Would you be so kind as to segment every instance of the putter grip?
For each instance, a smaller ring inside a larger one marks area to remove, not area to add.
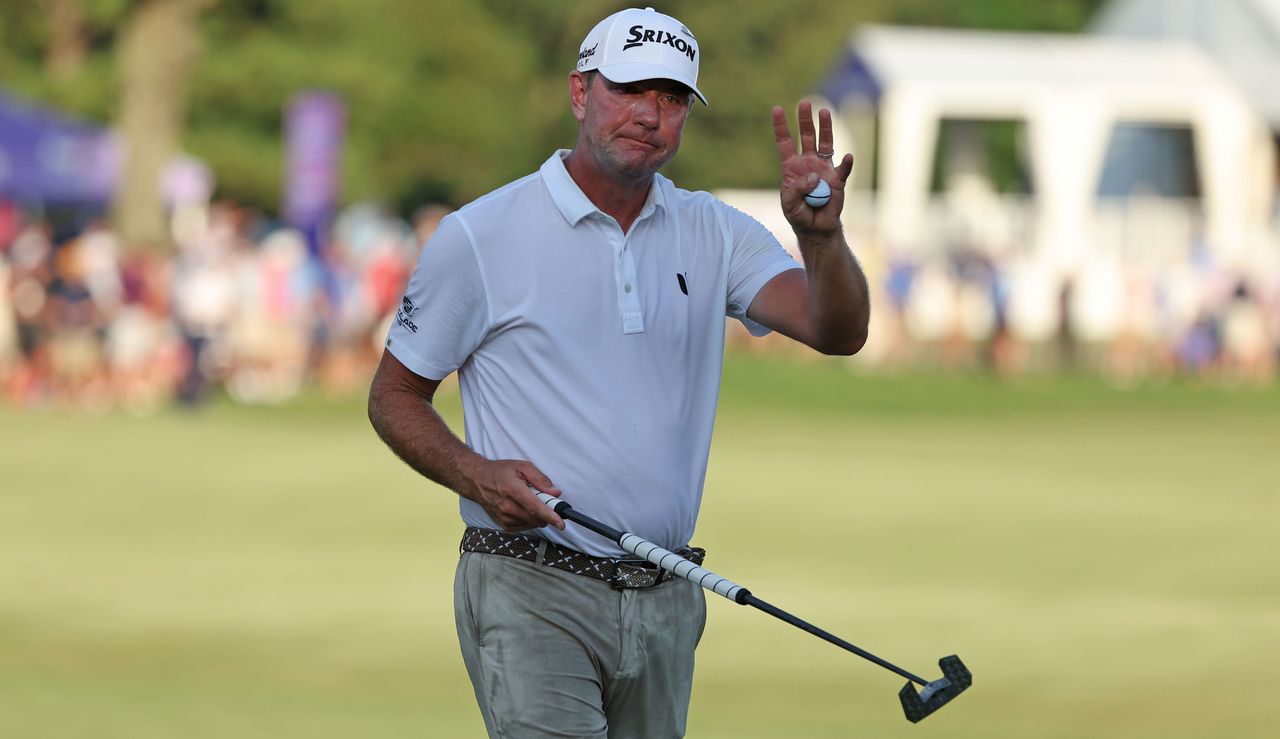
[[[624,534],[618,543],[623,549],[656,565],[678,576],[691,581],[706,589],[736,602],[736,597],[743,587],[673,552],[669,551],[629,532]]]
[[[540,491],[530,486],[530,492],[533,492],[542,502],[550,507],[556,514],[560,513],[560,507],[567,506],[567,501],[563,501],[556,497]]]
[[[740,593],[750,593],[745,588],[679,555],[629,532],[623,532],[616,542],[622,549],[664,569],[672,574],[691,581],[704,588],[735,602]],[[558,513],[571,506],[565,501],[534,489],[535,496]]]

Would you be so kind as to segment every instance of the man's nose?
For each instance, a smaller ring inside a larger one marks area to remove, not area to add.
[[[660,124],[660,116],[659,95],[658,91],[651,90],[637,97],[633,110],[633,117],[636,122],[646,127],[655,128]]]

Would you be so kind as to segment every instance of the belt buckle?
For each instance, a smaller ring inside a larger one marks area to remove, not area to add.
[[[612,571],[609,581],[610,586],[617,590],[636,589],[647,589],[662,583],[666,578],[666,571],[645,559],[637,557],[614,558]],[[640,570],[656,571],[656,575],[651,583],[644,585],[630,585],[622,581],[619,576],[619,569],[624,566]]]

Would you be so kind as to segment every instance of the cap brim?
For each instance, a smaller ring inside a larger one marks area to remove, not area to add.
[[[609,80],[616,83],[627,83],[650,79],[669,79],[680,83],[688,87],[705,106],[709,105],[706,98],[696,86],[690,80],[674,75],[669,68],[659,65],[646,63],[632,62],[597,67],[597,70]]]

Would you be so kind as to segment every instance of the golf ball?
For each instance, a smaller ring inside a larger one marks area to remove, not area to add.
[[[804,196],[804,200],[810,207],[817,208],[825,206],[829,201],[831,194],[831,188],[825,181],[820,179],[817,184],[811,192]]]

